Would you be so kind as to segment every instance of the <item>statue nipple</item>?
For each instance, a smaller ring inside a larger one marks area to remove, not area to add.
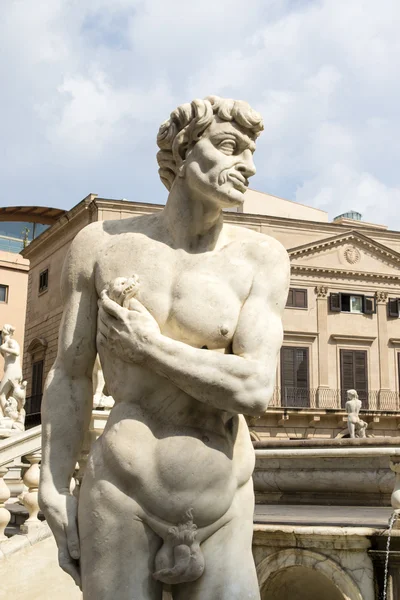
[[[221,335],[225,336],[224,337],[228,335],[229,331],[228,327],[225,325],[224,325],[220,327],[220,331]]]

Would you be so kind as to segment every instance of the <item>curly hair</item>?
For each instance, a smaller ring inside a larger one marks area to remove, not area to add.
[[[2,334],[9,335],[13,335],[15,331],[15,327],[14,326],[9,324],[4,324],[2,330]]]
[[[202,100],[196,99],[191,102],[179,106],[171,113],[170,118],[161,125],[157,137],[157,144],[161,150],[156,154],[159,167],[159,176],[169,191],[179,171],[179,167],[185,158],[186,153],[200,138],[216,116],[225,121],[234,121],[239,125],[249,130],[251,137],[256,139],[264,128],[261,115],[252,109],[247,102],[221,98],[216,96],[209,96]]]

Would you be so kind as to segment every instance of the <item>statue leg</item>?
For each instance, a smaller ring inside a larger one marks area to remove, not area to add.
[[[0,416],[5,414],[4,412],[6,405],[6,401],[8,396],[12,390],[12,385],[9,379],[6,379],[1,381],[0,386]]]
[[[162,585],[152,577],[155,556],[163,541],[153,531],[138,518],[135,512],[136,504],[133,500],[119,490],[112,481],[112,477],[100,460],[94,467],[89,466],[85,474],[79,496],[79,533],[81,544],[81,568],[83,600],[162,600]]]
[[[176,585],[172,585],[172,595],[174,600],[261,600],[254,562],[251,549],[253,533],[253,522],[254,502],[253,483],[251,479],[244,487],[238,490],[235,502],[237,509],[232,520],[203,542],[201,546],[205,561],[205,570],[202,576],[195,582]]]

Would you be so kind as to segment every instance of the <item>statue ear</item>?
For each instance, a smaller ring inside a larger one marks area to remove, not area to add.
[[[185,176],[185,161],[189,150],[189,144],[187,136],[185,129],[184,129],[178,133],[175,138],[172,147],[172,152],[174,160],[177,170],[177,174],[180,178]]]

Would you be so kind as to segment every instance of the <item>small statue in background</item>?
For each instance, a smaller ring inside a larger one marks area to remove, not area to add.
[[[368,425],[365,421],[361,420],[359,414],[362,404],[358,397],[357,391],[353,389],[347,391],[347,397],[348,399],[345,406],[348,417],[348,429],[350,434],[350,438],[365,438]]]
[[[13,388],[12,395],[7,400],[7,404],[5,410],[5,416],[11,418],[13,422],[11,428],[21,431],[25,431],[25,419],[26,413],[25,409],[27,381],[13,382]]]
[[[16,383],[22,383],[22,370],[20,360],[20,348],[18,342],[13,337],[16,328],[9,324],[4,324],[1,334],[1,341],[0,352],[4,359],[4,373],[0,385],[0,416],[5,416],[5,411],[7,400],[11,395]]]
[[[0,418],[0,429],[10,432],[10,429],[14,433],[25,430],[25,419],[26,413],[25,409],[27,381],[12,381],[12,390],[11,395],[7,398],[4,410],[4,416]]]

